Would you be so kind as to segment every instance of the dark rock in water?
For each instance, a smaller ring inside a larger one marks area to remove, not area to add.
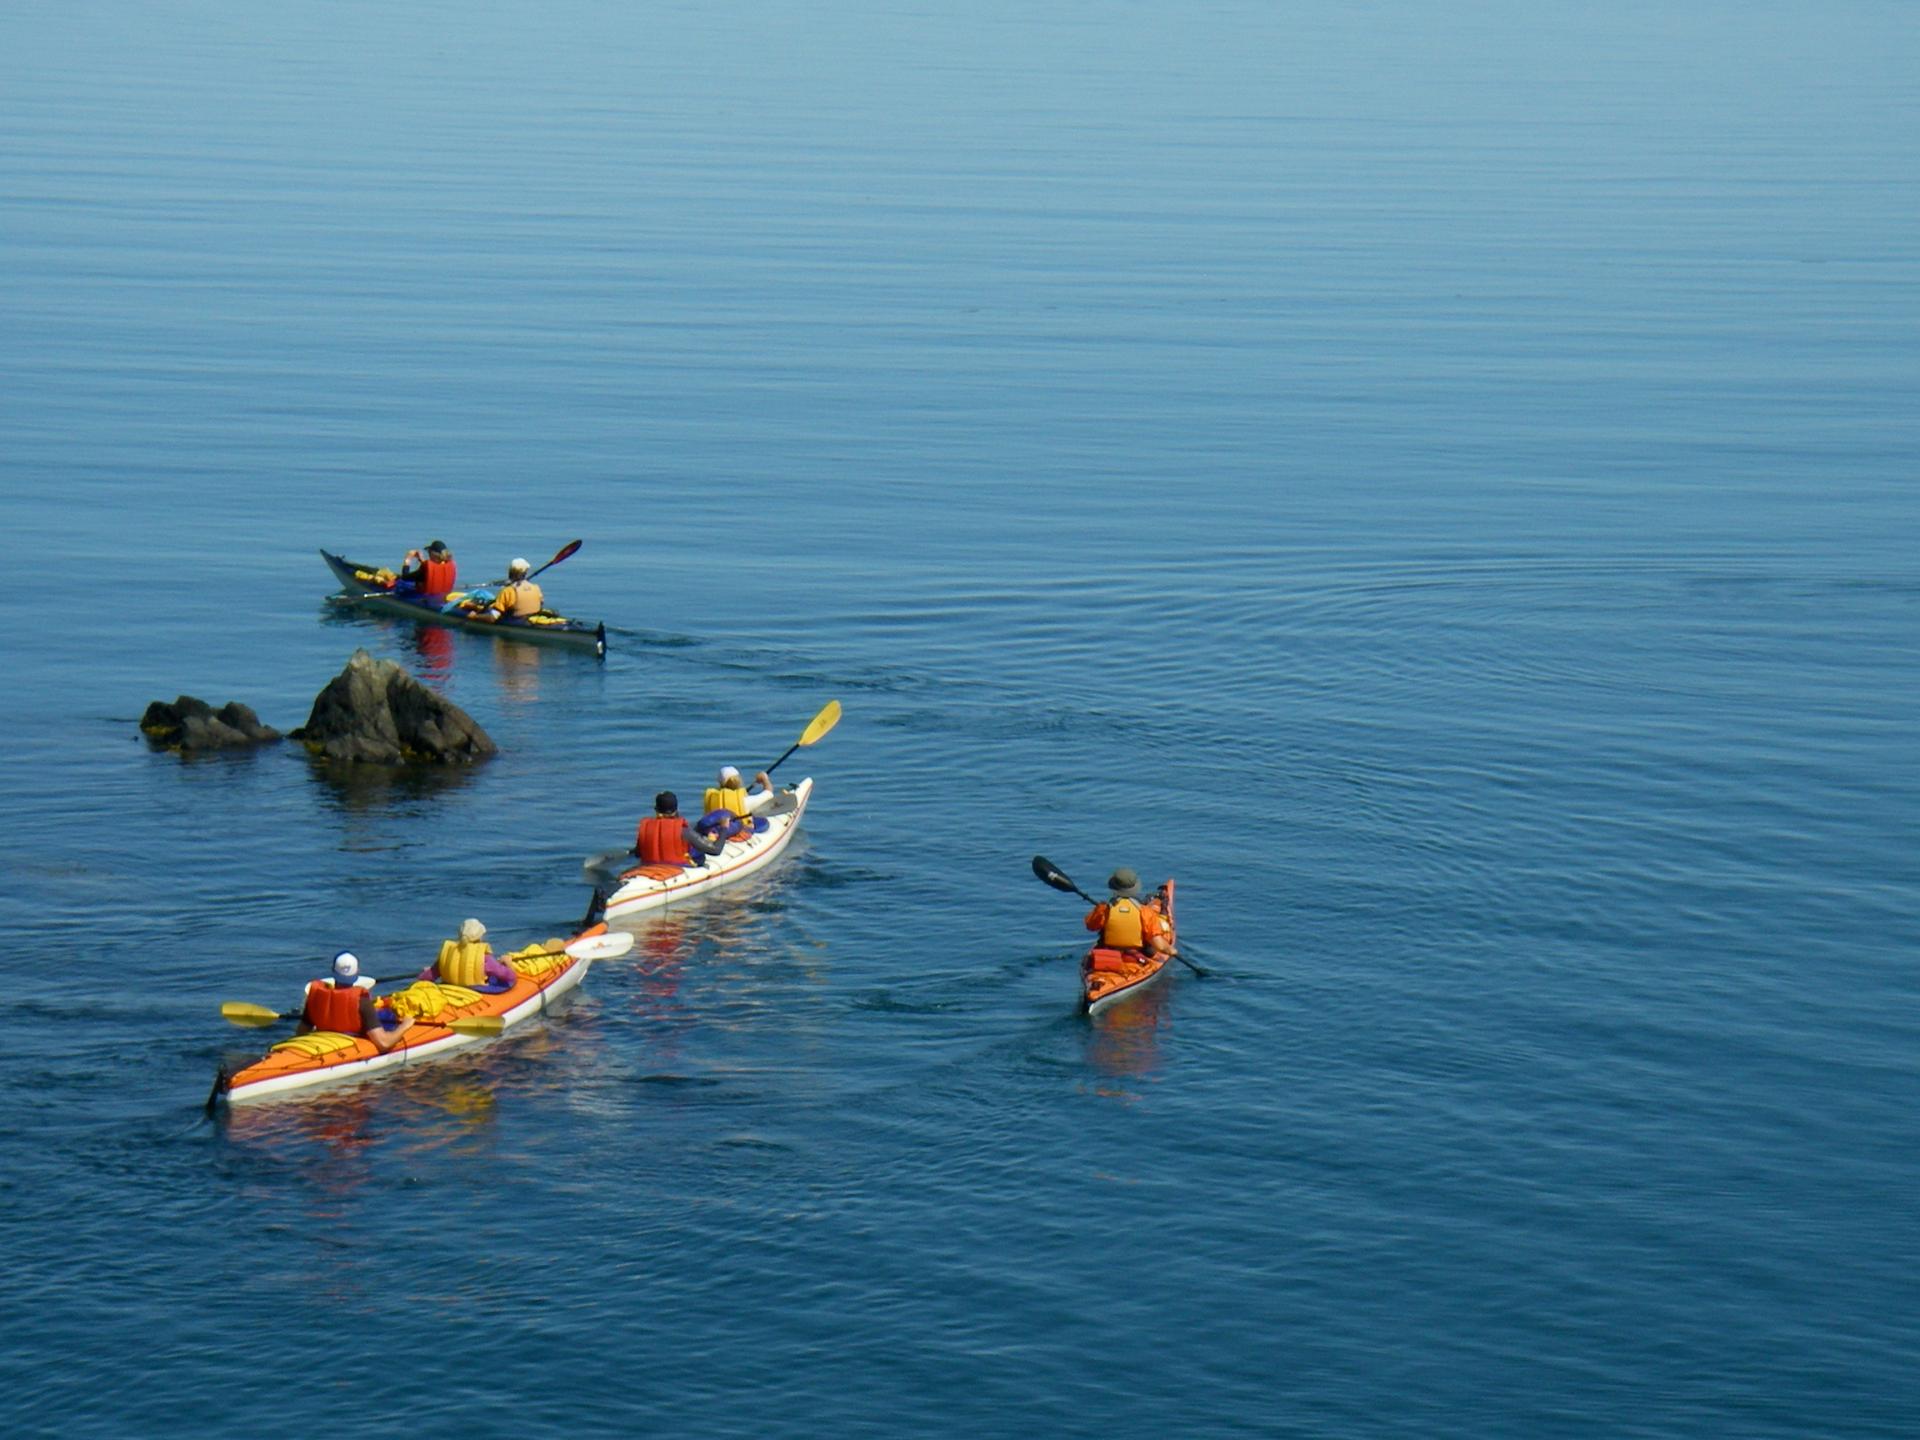
[[[317,697],[306,725],[290,733],[314,754],[333,760],[385,765],[413,763],[465,764],[493,755],[497,748],[481,727],[460,708],[421,684],[393,661],[376,659],[363,650],[356,651],[347,665]]]
[[[208,702],[184,694],[171,703],[156,701],[149,705],[141,718],[140,728],[156,745],[187,752],[276,742],[282,738],[280,732],[261,723],[254,710],[238,702],[230,702],[216,711]]]

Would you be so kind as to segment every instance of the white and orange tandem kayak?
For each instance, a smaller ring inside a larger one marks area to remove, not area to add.
[[[209,1112],[221,1100],[238,1105],[382,1075],[463,1049],[487,1037],[449,1026],[481,1017],[497,1017],[502,1032],[545,1013],[555,1002],[581,984],[593,960],[611,958],[631,948],[631,935],[607,935],[605,925],[595,925],[577,934],[556,952],[537,945],[504,957],[516,972],[515,984],[498,994],[433,982],[418,982],[381,999],[417,1021],[393,1047],[383,1053],[366,1037],[318,1031],[277,1042],[262,1058],[236,1071],[221,1071],[208,1102]]]
[[[1096,946],[1087,952],[1081,968],[1082,990],[1081,1013],[1091,1015],[1148,987],[1161,978],[1171,960],[1170,953],[1154,954]],[[1149,908],[1157,908],[1166,919],[1169,940],[1177,943],[1174,915],[1174,882],[1169,878],[1147,903]]]
[[[783,852],[797,832],[815,784],[810,776],[780,793],[757,817],[767,824],[727,842],[722,853],[708,858],[703,866],[637,864],[597,883],[590,919],[621,920],[675,904],[743,880],[767,867]]]

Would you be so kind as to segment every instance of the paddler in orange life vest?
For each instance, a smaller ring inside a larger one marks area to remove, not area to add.
[[[541,588],[528,577],[531,567],[526,559],[517,557],[510,562],[507,582],[487,602],[463,601],[463,608],[471,610],[475,618],[496,622],[503,618],[527,619],[544,609],[544,597]]]
[[[1166,921],[1158,908],[1140,903],[1140,881],[1134,869],[1121,867],[1109,878],[1110,900],[1093,908],[1085,918],[1086,929],[1099,933],[1099,944],[1107,948],[1159,954],[1168,952],[1171,947],[1166,931]]]
[[[359,961],[353,953],[342,951],[333,958],[331,976],[308,983],[297,1034],[324,1031],[368,1038],[381,1053],[390,1049],[415,1024],[411,1018],[389,1025],[380,1024],[379,1006],[370,991],[375,981],[359,974]]]
[[[693,824],[679,815],[677,794],[668,790],[656,794],[653,815],[639,821],[633,854],[643,864],[704,865],[706,857],[721,854],[725,842],[696,829]]]
[[[486,927],[476,918],[468,918],[462,921],[457,938],[442,942],[435,962],[420,974],[419,979],[466,987],[485,993],[500,993],[517,983],[517,974],[508,962],[492,954],[486,940]]]
[[[396,590],[428,595],[444,596],[456,587],[457,571],[453,556],[443,541],[433,540],[424,554],[416,549],[408,552],[395,585]]]

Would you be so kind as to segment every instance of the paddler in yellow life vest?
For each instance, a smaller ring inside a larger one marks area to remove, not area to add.
[[[517,557],[510,562],[507,581],[488,602],[463,602],[463,608],[471,610],[475,617],[493,622],[506,618],[526,619],[539,613],[545,607],[542,589],[528,577],[531,567],[526,559]]]
[[[718,772],[717,785],[706,788],[702,806],[703,816],[717,810],[726,810],[743,819],[755,814],[772,802],[776,795],[767,771],[758,772],[754,780],[755,789],[750,791],[744,786],[739,769],[727,764]]]
[[[1116,870],[1109,879],[1110,900],[1093,908],[1085,918],[1086,929],[1099,933],[1099,944],[1107,948],[1159,954],[1171,950],[1164,916],[1157,907],[1140,901],[1140,881],[1134,869],[1123,867]]]
[[[486,940],[486,927],[476,918],[468,918],[462,921],[457,938],[443,941],[434,964],[420,974],[420,979],[461,986],[487,993],[497,993],[512,986],[518,978],[511,965],[492,954]]]

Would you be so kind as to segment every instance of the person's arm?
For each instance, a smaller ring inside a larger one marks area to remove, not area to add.
[[[1090,931],[1098,932],[1104,927],[1108,914],[1108,907],[1104,904],[1097,904],[1085,918],[1084,925]]]
[[[382,1054],[389,1051],[412,1027],[415,1022],[412,1018],[403,1019],[397,1026],[383,1027],[378,1024],[377,1005],[370,989],[362,989],[360,1003],[362,1025],[368,1038]]]
[[[683,828],[689,846],[710,857],[720,855],[724,849],[725,841],[715,837],[709,837],[703,834],[689,821],[683,821]]]
[[[1155,952],[1163,952],[1171,949],[1166,919],[1158,909],[1152,906],[1144,906],[1141,911],[1143,920],[1143,937],[1149,950]]]
[[[747,815],[756,815],[769,806],[778,796],[768,773],[763,771],[754,776],[754,789],[747,792],[745,801]]]

